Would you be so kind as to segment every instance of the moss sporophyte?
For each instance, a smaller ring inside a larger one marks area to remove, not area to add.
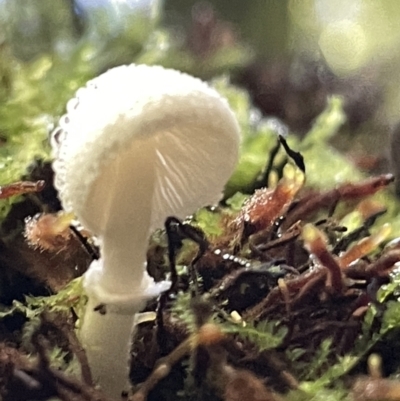
[[[167,216],[185,217],[203,206],[219,202],[225,184],[234,170],[238,157],[240,139],[238,123],[226,100],[204,82],[183,73],[157,66],[131,65],[115,68],[92,80],[67,103],[67,112],[52,135],[52,144],[54,156],[55,183],[65,211],[75,213],[80,222],[99,238],[101,259],[93,262],[84,277],[84,285],[89,298],[80,333],[80,337],[86,350],[95,381],[110,395],[119,396],[128,384],[128,360],[130,341],[135,324],[135,314],[141,310],[149,298],[155,297],[169,288],[170,283],[165,281],[155,283],[146,271],[146,253],[149,237],[152,231],[162,226]],[[100,314],[96,307],[100,304],[106,304],[106,313]]]

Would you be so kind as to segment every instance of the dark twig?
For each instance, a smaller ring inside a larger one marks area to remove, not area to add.
[[[45,344],[45,340],[42,335],[43,325],[49,323],[44,315],[41,317],[42,323],[34,333],[31,338],[31,342],[35,349],[38,355],[37,362],[31,366],[27,372],[18,369],[14,369],[14,378],[23,378],[24,382],[28,384],[27,389],[27,393],[29,390],[29,384],[33,391],[40,389],[41,393],[57,396],[63,401],[113,401],[106,397],[89,385],[74,378],[68,376],[64,373],[51,367]],[[37,398],[34,392],[31,397],[28,394],[26,399]]]
[[[177,279],[177,274],[175,262],[177,250],[181,247],[182,241],[184,239],[189,239],[196,243],[199,247],[199,251],[193,260],[190,265],[191,278],[194,285],[194,295],[198,295],[198,288],[197,275],[194,266],[209,248],[209,244],[203,232],[199,229],[188,224],[184,224],[178,219],[174,217],[168,217],[165,223],[165,227],[168,239],[168,256],[171,269],[171,279],[172,283],[170,292],[176,291]]]
[[[281,145],[280,141],[278,140],[276,144],[269,154],[269,157],[267,165],[264,171],[258,176],[250,190],[249,193],[254,193],[255,190],[269,186],[268,185],[268,180],[273,168],[274,162],[278,153],[280,149]]]
[[[300,152],[297,152],[291,149],[287,143],[286,139],[281,135],[279,135],[279,140],[282,145],[284,148],[287,154],[295,163],[298,168],[305,173],[306,172],[306,168],[304,162],[304,158],[301,154]]]
[[[70,225],[69,227],[71,231],[72,231],[79,241],[84,249],[92,259],[93,260],[97,260],[100,258],[100,254],[98,249],[95,246],[91,245],[87,238],[84,236],[82,234],[74,225]]]
[[[79,362],[81,368],[81,372],[82,380],[85,384],[89,386],[93,386],[93,380],[89,364],[85,350],[80,343],[77,337],[76,333],[73,329],[69,329],[64,326],[61,329],[63,333],[68,339],[70,351],[75,355]]]
[[[176,348],[167,356],[159,360],[156,366],[153,371],[150,375],[135,394],[128,398],[129,401],[142,401],[146,400],[148,394],[155,386],[158,382],[168,375],[172,367],[181,359],[191,351],[192,347],[192,338],[189,337]]]
[[[158,343],[162,343],[161,342],[164,331],[163,312],[164,310],[170,295],[176,292],[178,284],[178,276],[176,268],[176,255],[182,244],[182,240],[187,238],[199,245],[199,251],[189,266],[194,289],[192,292],[192,297],[195,297],[199,293],[198,286],[197,275],[194,266],[209,248],[209,244],[203,232],[199,229],[187,224],[183,224],[178,218],[171,216],[166,219],[165,224],[165,228],[168,239],[168,256],[171,274],[171,286],[169,290],[163,293],[160,297],[157,312],[156,323],[157,321],[157,333]]]

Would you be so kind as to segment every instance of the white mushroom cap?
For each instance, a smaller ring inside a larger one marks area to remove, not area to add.
[[[133,297],[146,293],[152,297],[161,289],[156,287],[144,269],[148,239],[151,231],[162,226],[166,217],[172,215],[183,218],[203,206],[216,203],[237,162],[240,138],[238,123],[226,100],[204,82],[181,72],[156,66],[131,65],[114,68],[88,83],[86,87],[77,91],[76,96],[67,104],[67,113],[60,121],[60,127],[51,135],[54,154],[55,183],[65,210],[74,212],[83,225],[100,238],[102,259],[99,264],[93,263],[86,275],[86,288],[101,302],[117,304],[133,304]]]
[[[123,197],[121,193],[113,193],[116,180],[123,180],[122,188],[134,192],[141,191],[141,186],[128,189],[131,176],[138,176],[142,180],[150,180],[143,166],[147,163],[154,163],[153,175],[154,185],[151,200],[151,218],[149,229],[152,230],[162,225],[166,216],[173,215],[183,217],[194,212],[199,207],[217,202],[220,198],[224,185],[231,175],[238,158],[238,147],[240,139],[238,124],[226,101],[216,91],[200,80],[177,71],[156,66],[130,65],[112,69],[89,82],[86,87],[78,90],[75,97],[67,104],[67,113],[60,121],[61,131],[56,131],[52,140],[55,156],[54,167],[56,175],[55,183],[65,210],[74,211],[82,223],[100,237],[108,224],[108,208],[118,208],[121,214],[126,213],[116,203],[111,204],[111,198]],[[130,213],[141,213],[132,203]]]

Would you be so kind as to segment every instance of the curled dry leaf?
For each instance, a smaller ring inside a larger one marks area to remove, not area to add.
[[[304,183],[305,177],[302,171],[291,165],[286,165],[283,173],[283,177],[274,189],[265,188],[257,190],[248,200],[244,205],[241,211],[234,221],[233,225],[237,228],[248,225],[250,233],[263,230],[270,228],[279,217],[286,213],[294,198],[298,192],[302,187]]]
[[[57,252],[66,247],[71,236],[70,225],[74,217],[72,213],[58,212],[60,213],[52,214],[48,213],[38,214],[33,217],[28,217],[25,221],[25,229],[24,234],[30,246],[43,250],[53,251]]]
[[[6,185],[0,187],[0,199],[4,199],[8,198],[12,196],[16,196],[30,193],[39,192],[43,190],[45,186],[45,182],[42,180],[34,182],[28,181],[21,181]]]

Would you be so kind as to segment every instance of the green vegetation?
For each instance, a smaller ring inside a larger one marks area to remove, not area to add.
[[[157,17],[149,25],[138,19],[126,22],[126,27],[112,39],[104,40],[112,29],[104,25],[105,32],[92,30],[82,34],[78,40],[69,39],[74,45],[65,53],[47,48],[47,53],[39,53],[22,59],[5,38],[0,47],[0,184],[4,185],[24,179],[35,160],[51,161],[50,149],[47,142],[48,134],[56,125],[68,100],[85,82],[110,66],[131,62],[157,64],[179,69],[204,78],[212,78],[212,83],[229,102],[237,115],[243,134],[240,162],[227,186],[223,204],[215,210],[201,209],[191,218],[190,223],[204,232],[211,247],[209,254],[204,255],[204,266],[217,270],[227,261],[216,260],[213,252],[219,247],[238,258],[247,258],[255,273],[262,273],[269,259],[252,253],[251,234],[230,232],[232,224],[253,192],[255,184],[266,170],[271,153],[278,143],[278,134],[286,135],[284,125],[273,119],[262,118],[252,105],[247,92],[231,84],[230,73],[250,60],[253,54],[240,41],[209,53],[206,63],[200,63],[197,55],[176,40],[169,30],[160,26]],[[210,278],[207,272],[198,272],[202,297],[214,304],[208,320],[218,326],[223,334],[241,344],[243,353],[250,350],[263,355],[275,352],[284,359],[291,372],[299,381],[297,389],[286,390],[285,400],[321,400],[328,401],[352,400],[347,378],[366,370],[365,362],[368,355],[384,346],[400,350],[398,335],[400,331],[400,273],[397,268],[387,274],[388,280],[383,285],[379,280],[382,272],[376,275],[379,288],[376,302],[369,302],[350,350],[346,348],[338,355],[338,340],[327,335],[308,348],[285,342],[292,329],[284,304],[278,312],[270,304],[271,316],[256,315],[246,319],[247,306],[238,314],[246,317],[235,322],[229,303],[237,294],[219,298],[213,294],[215,283],[240,269],[227,265],[225,273]],[[289,133],[287,139],[290,147],[303,155],[306,167],[306,191],[313,190],[318,194],[349,182],[358,182],[367,176],[331,145],[345,118],[341,97],[333,96],[328,99],[327,105],[308,133],[301,138]],[[24,302],[15,300],[11,305],[0,305],[0,321],[5,332],[9,320],[17,316],[24,317],[19,329],[17,345],[23,354],[36,353],[31,343],[33,334],[43,325],[43,315],[59,315],[73,321],[77,328],[86,300],[79,277],[57,293],[39,297],[19,293]],[[166,313],[185,335],[196,332],[200,326],[191,305],[194,284],[188,270],[199,267],[190,265],[198,247],[185,237],[177,250],[178,272],[183,284],[174,303],[169,304]],[[351,214],[355,205],[340,204],[338,213],[328,216],[325,209],[318,217],[335,220],[333,231],[322,223],[324,233],[332,240],[327,247],[329,251],[348,234],[337,229],[342,223],[351,231],[361,228],[367,220]],[[372,233],[386,221],[393,227],[389,239],[400,237],[399,204],[391,190],[386,188],[372,197],[388,210],[371,228]],[[50,359],[64,371],[77,373],[77,359],[53,342],[50,347]],[[289,158],[283,149],[279,149],[270,167],[271,172],[259,186],[273,188],[282,175],[282,168]],[[151,252],[157,252],[159,265],[165,268],[167,264],[167,241],[165,232],[158,232],[150,246]],[[4,221],[21,197],[0,200],[0,220]],[[331,294],[324,290],[312,299],[321,299],[321,309],[331,312],[332,305],[325,301]],[[373,250],[373,262],[390,251],[377,244]],[[348,243],[342,253],[370,233],[366,232]],[[273,275],[273,287],[264,289],[267,294],[282,285]],[[271,270],[277,267],[279,279],[291,271],[280,270],[280,265],[271,265]],[[185,381],[190,374],[190,363],[183,361]],[[400,359],[389,373],[400,374]],[[239,286],[239,297],[246,293],[246,281]],[[303,248],[301,262],[306,264]],[[189,400],[180,390],[182,400]],[[143,336],[141,346],[145,347],[146,343]],[[107,18],[100,13],[96,18]],[[296,297],[290,292],[291,302]],[[346,296],[340,293],[340,302]],[[316,304],[311,311],[317,313]]]

